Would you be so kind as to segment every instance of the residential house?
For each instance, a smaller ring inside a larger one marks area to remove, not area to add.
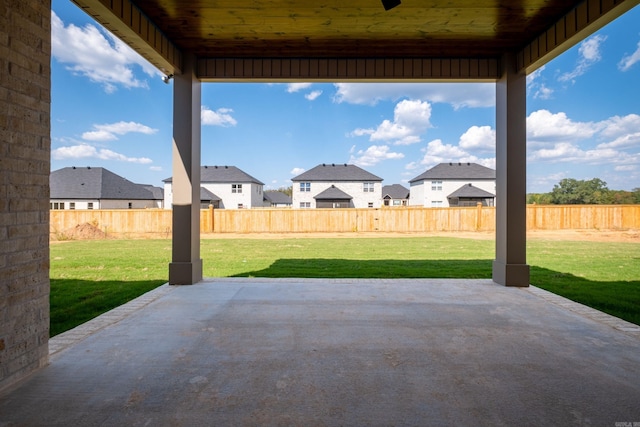
[[[50,209],[126,209],[163,208],[163,192],[162,188],[141,184],[134,183],[102,167],[66,167],[50,173]]]
[[[350,207],[361,208],[380,208],[382,201],[382,178],[375,175],[354,165],[344,164],[321,164],[293,178],[293,207],[298,208],[346,208]]]
[[[215,208],[234,209],[242,209],[263,206],[263,183],[245,172],[234,166],[201,166],[201,205],[205,208],[211,203]],[[171,208],[173,199],[172,184],[172,178],[168,178],[164,180],[165,208]]]
[[[474,163],[441,163],[410,180],[410,205],[415,206],[436,207],[475,206],[480,203],[484,206],[495,206],[496,173],[493,169]]]
[[[288,195],[281,191],[275,190],[268,190],[264,192],[264,207],[285,208],[290,208],[292,205],[292,198]]]
[[[410,191],[405,187],[399,184],[394,184],[390,185],[386,185],[382,187],[382,193],[383,205],[386,206],[396,207],[401,206],[407,206],[409,201],[409,195]]]

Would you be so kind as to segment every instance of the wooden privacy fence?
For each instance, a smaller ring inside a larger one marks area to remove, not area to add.
[[[210,209],[201,211],[200,229],[204,233],[295,233],[318,232],[421,232],[444,231],[495,231],[495,207],[472,207],[440,208],[400,207],[376,209],[248,209],[244,210]],[[527,230],[592,229],[640,229],[640,205],[527,205]],[[62,234],[78,225],[89,223],[107,234],[131,234],[162,233],[169,237],[172,229],[172,210],[137,209],[133,210],[52,210],[50,217],[50,232]]]

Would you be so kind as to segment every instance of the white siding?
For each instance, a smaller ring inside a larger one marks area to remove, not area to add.
[[[447,196],[457,190],[464,185],[470,184],[478,188],[495,195],[496,193],[496,185],[495,180],[442,180],[442,191],[436,191],[432,190],[432,180],[422,180],[411,184],[410,195],[410,206],[419,206],[430,207],[434,206],[433,202],[441,202],[438,207],[450,207]]]
[[[51,199],[50,202],[59,204],[64,203],[64,210],[72,210],[71,206],[72,202],[74,205],[73,209],[78,210],[85,210],[89,209],[88,204],[93,203],[92,210],[103,209],[129,209],[129,203],[131,203],[131,209],[142,209],[155,208],[159,207],[157,202],[153,200],[94,200],[84,200],[62,199]]]
[[[220,208],[231,209],[237,209],[240,204],[244,208],[263,207],[263,185],[255,183],[238,182],[242,187],[242,193],[232,192],[232,183],[201,183],[201,186],[214,194],[220,198]],[[172,205],[172,187],[171,183],[165,183],[164,188],[164,196],[165,194],[164,205],[166,209],[171,209]]]
[[[373,192],[364,192],[364,182],[320,182],[314,181],[310,183],[310,192],[300,192],[300,182],[293,182],[293,193],[292,197],[293,203],[293,208],[300,208],[300,203],[305,202],[310,203],[310,208],[316,208],[316,203],[315,196],[329,188],[333,185],[337,188],[351,196],[353,207],[358,208],[365,208],[369,207],[369,203],[372,203],[374,208],[380,208],[382,204],[382,183],[375,181],[365,181],[368,182],[373,182]]]

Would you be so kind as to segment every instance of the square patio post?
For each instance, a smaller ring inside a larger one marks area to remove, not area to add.
[[[506,286],[529,286],[529,267],[526,263],[526,73],[517,71],[515,54],[506,54],[501,59],[502,75],[496,85],[496,214],[496,257],[493,263],[493,281]]]
[[[173,194],[172,239],[172,261],[169,265],[169,283],[176,285],[194,284],[202,280],[202,261],[200,257],[200,194],[201,130],[201,83],[196,76],[196,58],[191,55],[184,55],[182,73],[174,76],[173,134],[172,187]]]

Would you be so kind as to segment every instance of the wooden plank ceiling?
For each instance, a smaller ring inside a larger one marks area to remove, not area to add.
[[[168,75],[180,71],[183,55],[193,55],[197,61],[198,77],[204,81],[261,79],[374,80],[411,80],[438,79],[495,81],[499,76],[502,56],[507,53],[514,54],[518,69],[530,72],[636,5],[640,0],[406,0],[390,10],[384,10],[382,0],[72,0],[80,7]]]
[[[519,49],[576,6],[576,0],[403,0],[400,5],[386,12],[380,0],[134,0],[135,4],[157,25],[180,50],[193,53],[202,58],[238,57],[297,58],[305,57],[324,58],[414,58],[435,57],[460,58],[464,57],[487,58],[498,57],[504,52]]]

